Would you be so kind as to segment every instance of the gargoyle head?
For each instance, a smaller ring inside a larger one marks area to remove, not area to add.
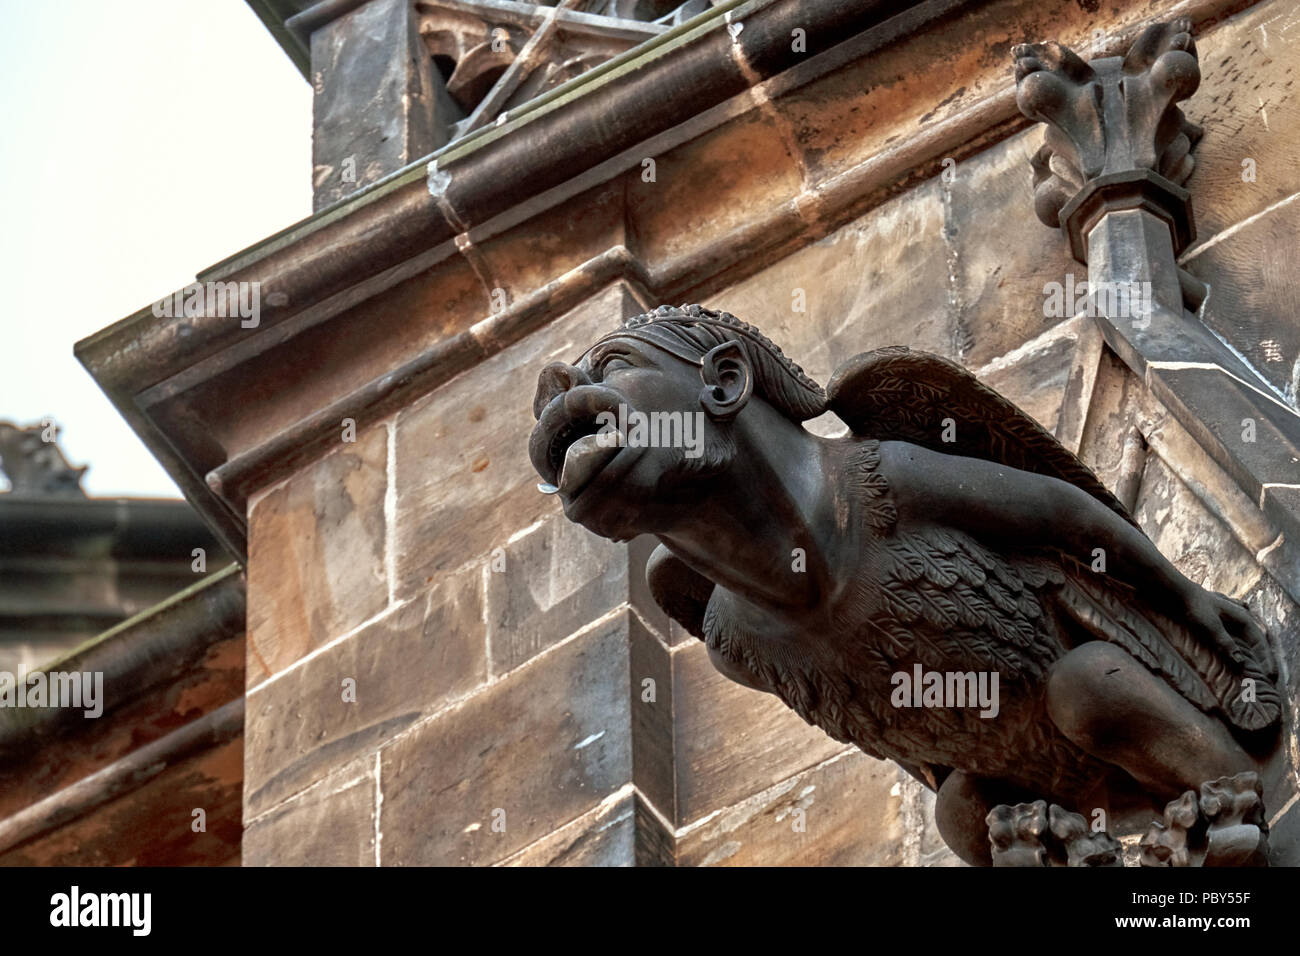
[[[627,320],[620,329],[600,339],[572,364],[556,361],[541,371],[533,408],[537,422],[530,439],[530,459],[543,481],[541,490],[559,495],[566,517],[605,537],[625,541],[639,534],[663,532],[681,519],[683,503],[699,505],[727,474],[737,457],[742,425],[780,417],[797,424],[825,410],[825,392],[760,332],[730,315],[694,306],[667,307]]]

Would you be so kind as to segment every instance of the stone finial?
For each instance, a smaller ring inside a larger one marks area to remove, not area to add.
[[[1195,233],[1189,194],[1182,187],[1195,165],[1190,152],[1202,132],[1174,105],[1190,96],[1200,84],[1200,72],[1189,19],[1181,18],[1147,27],[1124,55],[1086,61],[1058,42],[1014,46],[1017,101],[1024,116],[1047,125],[1045,144],[1030,161],[1034,171],[1035,211],[1043,223],[1065,230],[1076,258],[1086,262],[1086,233],[1105,211],[1120,208],[1146,208],[1170,222],[1177,254],[1193,241]]]
[[[10,422],[0,421],[0,466],[11,485],[9,493],[17,495],[85,497],[80,482],[87,466],[72,467],[57,445],[58,426],[48,421],[23,428]]]

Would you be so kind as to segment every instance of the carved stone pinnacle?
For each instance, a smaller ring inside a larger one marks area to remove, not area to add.
[[[1145,208],[1169,222],[1177,255],[1196,238],[1189,194],[1182,187],[1195,165],[1190,151],[1202,133],[1174,104],[1189,97],[1200,84],[1200,72],[1189,19],[1179,18],[1145,28],[1124,57],[1115,56],[1086,61],[1060,43],[1022,44],[1013,48],[1017,83],[1017,101],[1024,116],[1047,125],[1045,142],[1030,162],[1034,170],[1035,210],[1042,223],[1064,229],[1076,260],[1086,262],[1086,233],[1107,210]]]

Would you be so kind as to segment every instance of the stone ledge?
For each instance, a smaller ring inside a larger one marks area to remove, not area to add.
[[[475,244],[568,201],[639,162],[647,130],[602,131],[604,118],[621,99],[662,73],[682,81],[673,59],[662,55],[701,43],[693,68],[722,71],[702,87],[712,96],[690,104],[689,117],[660,116],[667,138],[654,144],[655,154],[700,135],[699,117],[713,125],[760,108],[749,83],[768,77],[776,95],[846,66],[846,50],[855,69],[892,45],[930,42],[930,18],[949,9],[945,3],[922,4],[909,19],[871,26],[866,11],[841,9],[828,2],[824,11],[837,26],[836,44],[797,63],[790,58],[782,18],[793,15],[807,28],[814,11],[778,3],[749,15],[739,43],[755,75],[723,82],[734,68],[732,39],[721,28],[665,33],[661,43],[580,83],[560,88],[511,120],[438,156],[438,198],[430,194],[417,164],[201,276],[205,280],[261,282],[267,303],[258,328],[232,342],[228,319],[159,320],[147,309],[78,344],[76,353],[206,519],[238,555],[244,553],[246,486],[263,483],[319,452],[319,430],[346,409],[357,408],[361,426],[472,364],[482,355],[479,335],[461,336],[486,310],[466,297],[445,329],[443,344],[408,366],[407,336],[393,328],[384,375],[353,382],[337,357],[304,369],[302,343],[291,339],[335,319],[414,275],[464,266],[454,239],[471,225]],[[677,263],[641,262],[636,253],[616,253],[617,243],[603,247],[615,262],[624,255],[628,264],[606,273],[596,264],[568,270],[569,304],[619,274],[661,300],[686,292],[699,295],[785,254],[797,243],[857,214],[931,169],[944,155],[960,157],[1024,126],[1014,115],[1008,69],[991,63],[970,64],[981,74],[1007,76],[997,96],[945,118],[927,114],[920,134],[908,129],[908,147],[882,146],[872,161],[805,186],[804,198],[770,210],[742,236],[728,234],[716,248],[694,250]],[[517,338],[554,316],[553,289],[499,331]],[[547,152],[548,137],[573,147],[574,124],[583,110],[598,136],[572,161]],[[1244,5],[1240,0],[1203,0],[1179,5],[1203,26]],[[259,369],[298,375],[267,403]],[[247,428],[266,420],[269,408],[289,417],[266,434],[248,434]],[[212,405],[200,387],[219,378],[222,401]],[[231,405],[260,411],[257,417],[224,414]],[[502,188],[502,169],[525,187]],[[1135,7],[1120,14],[1123,24],[1140,19]],[[810,224],[805,215],[809,202],[819,210]],[[235,476],[219,469],[238,459]],[[474,296],[486,301],[492,290],[483,287]],[[545,155],[548,173],[533,167]],[[220,493],[204,482],[210,472]]]

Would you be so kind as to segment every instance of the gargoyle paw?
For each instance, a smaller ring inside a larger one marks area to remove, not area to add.
[[[1212,867],[1267,866],[1268,830],[1262,799],[1262,786],[1255,772],[1243,772],[1202,784],[1199,795],[1191,789],[1166,806],[1163,820],[1155,821],[1141,841],[1141,865],[1153,867]]]
[[[1041,866],[1108,867],[1122,866],[1121,845],[1106,832],[1093,832],[1084,817],[1040,800],[1032,803],[994,806],[986,818],[992,850],[992,866]]]

